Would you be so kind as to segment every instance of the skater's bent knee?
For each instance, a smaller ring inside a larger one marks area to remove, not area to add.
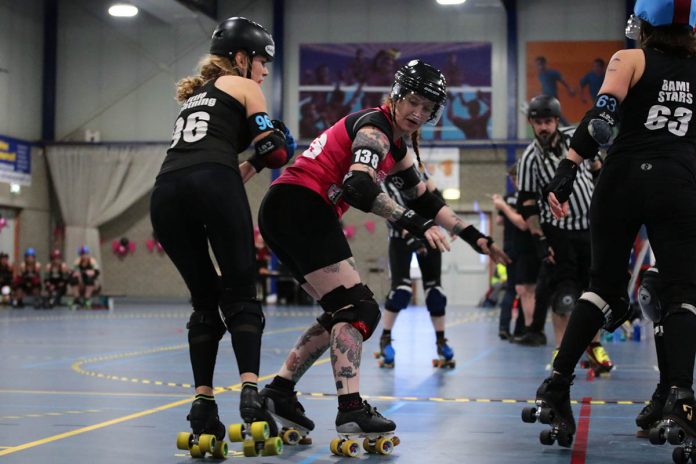
[[[447,298],[441,287],[435,286],[426,289],[425,293],[426,307],[432,317],[440,317],[445,315],[446,306],[447,302]]]
[[[371,336],[378,324],[381,317],[379,305],[374,299],[373,294],[368,287],[363,284],[358,284],[348,289],[344,286],[340,286],[323,296],[319,302],[325,312],[331,315],[331,324],[332,326],[339,322],[347,322],[354,326],[361,334],[365,341]]]
[[[630,318],[632,313],[632,309],[626,297],[619,297],[613,296],[606,299],[594,292],[589,291],[583,293],[578,300],[578,304],[582,301],[601,312],[604,318],[604,322],[603,326],[605,330],[612,332]]]
[[[265,326],[265,320],[260,302],[256,300],[242,301],[232,302],[221,305],[221,309],[224,317],[224,321],[228,331],[232,332],[247,332],[262,333]]]
[[[194,311],[191,316],[186,326],[189,331],[189,341],[192,343],[198,343],[212,341],[218,342],[222,337],[226,330],[218,312],[216,311]]]

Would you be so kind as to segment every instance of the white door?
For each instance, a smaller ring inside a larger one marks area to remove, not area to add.
[[[0,222],[0,225],[4,224],[4,227],[0,227],[0,252],[8,253],[10,263],[15,263],[15,252],[16,244],[15,235],[17,214],[17,210],[10,208],[0,207],[0,216],[5,220]]]

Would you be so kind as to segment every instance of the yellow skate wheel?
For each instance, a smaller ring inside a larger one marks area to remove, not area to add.
[[[190,449],[190,454],[192,458],[203,458],[205,457],[205,453],[203,450],[202,451],[198,445],[192,445]]]
[[[377,440],[376,445],[376,449],[379,454],[385,455],[389,455],[393,452],[394,445],[391,439],[383,437]]]
[[[392,436],[394,437],[391,437],[392,442],[394,446],[398,446],[400,443],[400,439],[396,436]]]
[[[342,440],[341,440],[337,438],[333,439],[330,443],[330,450],[332,454],[339,456],[343,455],[342,454],[340,447],[341,447]]]
[[[228,429],[228,433],[230,441],[235,442],[242,442],[244,439],[244,428],[243,424],[231,424]]]
[[[228,443],[223,440],[217,440],[214,450],[212,452],[212,456],[215,458],[220,459],[224,459],[227,457],[228,453]]]
[[[244,440],[243,445],[243,453],[245,457],[256,457],[258,454],[256,446],[256,442],[253,440],[247,439],[249,440]]]
[[[264,456],[276,456],[282,454],[283,448],[283,443],[280,437],[272,437],[265,440],[264,444],[264,448],[262,454]]]
[[[341,445],[341,451],[344,456],[351,457],[357,457],[360,451],[360,447],[358,443],[354,440],[345,440]]]
[[[184,450],[188,451],[190,447],[191,443],[192,434],[187,432],[180,432],[177,436],[176,447],[180,450]]]
[[[289,429],[284,431],[282,435],[282,439],[285,444],[292,445],[297,445],[301,438],[300,434],[297,430],[293,429]]]
[[[201,450],[205,452],[212,453],[215,447],[217,441],[215,436],[210,434],[200,434],[198,441],[198,445]]]
[[[363,441],[363,449],[368,453],[374,453],[377,451],[376,450],[373,445],[370,444],[370,440],[367,438],[366,437]]]
[[[253,422],[251,425],[251,434],[252,438],[256,441],[264,441],[270,437],[270,431],[268,423],[264,421],[260,421],[258,422]]]

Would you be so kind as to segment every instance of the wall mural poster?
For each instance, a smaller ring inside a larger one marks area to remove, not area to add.
[[[562,112],[561,125],[577,124],[592,106],[603,81],[607,64],[613,53],[625,46],[623,41],[538,41],[527,43],[527,101],[540,94],[547,94],[558,98],[561,104]]]
[[[447,79],[449,96],[446,110],[437,126],[424,126],[422,137],[424,142],[448,141],[452,142],[476,139],[490,139],[492,127],[491,114],[491,44],[487,42],[469,42],[465,43],[390,43],[304,44],[300,46],[299,137],[305,140],[314,138],[348,113],[380,105],[390,90],[396,70],[412,59],[418,58],[440,69]]]

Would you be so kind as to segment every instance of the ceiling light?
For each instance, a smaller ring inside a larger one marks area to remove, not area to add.
[[[138,8],[132,5],[128,4],[115,4],[110,7],[108,11],[110,15],[117,17],[132,17],[138,15]]]
[[[437,3],[443,5],[456,5],[465,3],[466,0],[437,0]]]

